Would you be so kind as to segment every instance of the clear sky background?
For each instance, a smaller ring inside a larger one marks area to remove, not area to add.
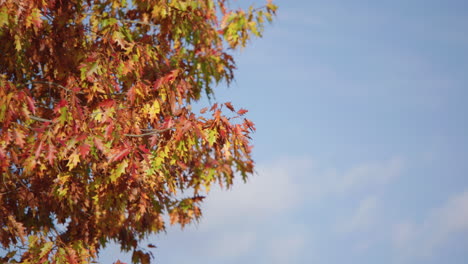
[[[429,264],[466,264],[468,257],[468,0],[394,0],[390,1],[360,0],[275,0],[280,7],[276,21],[267,27],[263,38],[253,40],[250,46],[236,56],[238,67],[236,83],[229,88],[219,87],[217,99],[222,102],[232,101],[235,106],[249,109],[248,117],[256,123],[257,132],[254,136],[254,154],[258,172],[246,185],[240,182],[229,191],[212,190],[204,205],[204,216],[201,222],[181,230],[178,226],[169,228],[167,233],[152,237],[151,242],[159,247],[153,251],[157,263],[169,264],[192,263],[214,264],[225,263],[265,264],[286,263],[341,264],[345,263],[376,264],[422,263]],[[118,255],[115,247],[101,253],[101,263],[111,263]],[[128,256],[121,256],[122,260],[130,261]]]

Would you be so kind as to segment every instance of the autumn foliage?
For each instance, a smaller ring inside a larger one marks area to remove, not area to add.
[[[240,3],[223,0],[142,0],[138,1],[104,0],[0,0],[0,244],[4,255],[0,262],[20,263],[87,263],[96,258],[98,252],[111,241],[117,242],[124,251],[133,251],[133,262],[149,263],[150,255],[144,251],[140,241],[165,229],[164,215],[168,215],[171,223],[185,226],[201,216],[200,204],[207,189],[214,183],[230,187],[236,174],[246,178],[253,170],[250,135],[254,128],[253,123],[244,117],[246,110],[236,108],[230,103],[212,103],[200,111],[193,110],[191,105],[204,97],[212,98],[216,84],[232,82],[235,63],[231,53],[244,46],[252,35],[260,36],[265,21],[270,21],[277,8],[269,1],[262,7],[238,8],[232,6]]]

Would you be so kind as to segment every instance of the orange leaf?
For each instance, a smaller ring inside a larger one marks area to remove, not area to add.
[[[245,109],[241,109],[237,112],[239,115],[243,115],[249,111]]]
[[[15,141],[15,142],[18,146],[23,147],[25,143],[24,138],[25,136],[21,131],[17,130],[16,130],[12,133],[14,133]]]
[[[226,107],[227,107],[232,111],[234,112],[235,110],[231,103],[229,102],[227,102],[225,103]]]

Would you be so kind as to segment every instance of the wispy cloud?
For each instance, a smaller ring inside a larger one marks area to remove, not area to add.
[[[309,251],[311,248],[311,246],[306,244],[311,240],[306,238],[303,233],[293,233],[288,235],[280,237],[270,240],[266,246],[267,257],[270,259],[268,263],[278,264],[291,263],[296,261],[298,257],[306,247]]]
[[[221,190],[214,188],[209,194],[203,208],[204,217],[196,227],[189,227],[180,232],[177,227],[169,229],[168,236],[160,236],[161,251],[168,247],[183,246],[179,241],[205,241],[202,243],[190,244],[191,250],[201,256],[211,257],[213,261],[240,261],[244,257],[256,255],[257,263],[282,263],[294,261],[294,257],[303,255],[304,250],[311,251],[315,242],[314,231],[317,223],[306,224],[295,217],[303,215],[314,208],[314,204],[337,198],[348,199],[356,191],[370,193],[384,186],[400,175],[404,166],[401,157],[382,161],[361,163],[344,170],[328,167],[314,159],[289,157],[258,165],[258,174],[250,178],[248,183],[237,182],[231,190]],[[355,210],[340,227],[340,232],[358,232],[374,222],[380,209],[379,197],[369,194],[359,202]],[[329,223],[327,227],[331,233],[334,227]],[[180,262],[186,259],[176,259]]]
[[[442,246],[450,242],[455,237],[464,233],[468,233],[468,189],[447,199],[447,201],[439,207],[432,209],[424,219],[420,222],[415,222],[405,221],[394,225],[392,237],[393,245],[404,255],[412,257],[427,257],[431,256]]]
[[[348,233],[353,232],[360,232],[365,231],[372,227],[377,219],[378,215],[379,206],[379,202],[378,198],[374,196],[370,196],[360,201],[358,206],[355,210],[352,215],[339,222],[337,230],[340,232]]]

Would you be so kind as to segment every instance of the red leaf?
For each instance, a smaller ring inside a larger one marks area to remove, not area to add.
[[[52,165],[54,161],[55,157],[56,149],[55,151],[55,146],[51,143],[48,144],[48,149],[47,158],[49,162],[50,165]]]
[[[226,107],[229,107],[227,108],[234,112],[235,110],[231,103],[230,102],[227,102],[225,103]]]
[[[245,118],[244,121],[244,123],[250,130],[255,131],[256,129],[254,123],[248,119]]]
[[[87,157],[85,156],[89,153],[91,146],[85,143],[79,146],[79,152],[81,157],[83,158]]]
[[[166,117],[164,122],[162,126],[162,129],[164,129],[172,127],[173,121],[172,122],[172,117]]]
[[[61,108],[68,105],[68,102],[66,100],[62,99],[58,104],[58,108]]]
[[[36,158],[38,158],[40,154],[42,149],[43,141],[40,141],[39,145],[35,153]]]
[[[245,109],[241,109],[237,112],[239,115],[243,115],[249,111]]]
[[[217,109],[218,106],[216,102],[211,108],[210,111],[215,111],[213,110]]]
[[[132,88],[131,86],[127,92],[127,94],[128,100],[132,103],[133,103],[135,99],[135,86],[132,86]]]
[[[95,138],[94,141],[95,145],[99,151],[100,150],[101,152],[105,152],[105,149],[103,144],[101,140],[97,138]]]
[[[155,89],[157,89],[161,86],[162,80],[161,78],[159,79],[158,80],[154,82],[153,87]]]
[[[126,157],[130,152],[130,148],[126,148],[128,149],[125,149],[116,154],[112,157],[111,158],[109,161],[110,162],[119,161]]]
[[[235,134],[240,136],[241,134],[242,136],[242,130],[240,124],[236,124],[234,128],[234,130]]]
[[[201,114],[204,114],[208,109],[206,106],[204,109],[203,107],[200,111]]]
[[[26,100],[28,104],[28,106],[30,110],[34,115],[35,113],[35,107],[34,102],[32,98],[28,96],[26,96]]]
[[[115,102],[113,99],[106,99],[99,103],[99,106],[105,108],[109,108],[113,106]]]
[[[108,125],[105,130],[105,134],[106,138],[110,138],[114,129],[115,125],[114,127],[114,123],[112,123]]]
[[[145,145],[139,145],[138,147],[142,152],[146,154],[150,153],[150,150],[145,147]]]
[[[84,133],[83,133],[79,135],[76,140],[78,141],[82,141],[87,138],[87,135]]]

